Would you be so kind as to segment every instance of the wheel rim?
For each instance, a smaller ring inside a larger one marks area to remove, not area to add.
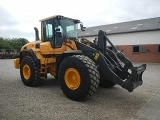
[[[26,80],[28,80],[29,79],[31,74],[30,67],[28,65],[24,65],[23,68],[23,75]]]
[[[64,78],[65,76],[65,82],[69,89],[70,88],[72,90],[76,90],[80,85],[80,83],[81,81],[79,72],[75,69],[74,68],[70,68],[66,70],[65,74]]]

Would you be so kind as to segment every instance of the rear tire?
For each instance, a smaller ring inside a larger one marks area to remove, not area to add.
[[[96,66],[94,62],[89,58],[85,56],[81,55],[73,55],[75,56],[71,56],[64,59],[60,65],[59,72],[59,77],[58,75],[60,82],[61,88],[64,94],[68,97],[73,100],[79,101],[84,99],[90,96],[94,93],[95,93],[99,85],[99,71],[98,71]]]
[[[103,88],[111,88],[116,85],[114,82],[104,79],[100,79],[100,83],[99,86]]]
[[[28,56],[27,56],[23,58],[20,66],[20,73],[22,81],[26,86],[30,86],[31,87],[36,86],[40,84],[41,84],[42,80],[40,78],[40,74],[39,70],[40,68],[38,63],[34,61],[32,57]]]
[[[0,59],[3,59],[3,55],[0,55]]]

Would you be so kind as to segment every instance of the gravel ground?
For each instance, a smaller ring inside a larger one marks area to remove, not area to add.
[[[73,101],[67,98],[62,92],[59,85],[58,81],[51,76],[48,77],[41,86],[35,87],[30,87],[24,86],[20,78],[19,69],[15,69],[13,65],[13,60],[9,60],[0,60],[0,120],[29,120],[27,119],[36,120],[47,120],[51,119],[56,120],[134,120],[148,120],[147,116],[145,117],[146,113],[142,116],[143,111],[147,109],[149,110],[149,107],[146,108],[149,102],[151,102],[154,97],[160,90],[160,73],[159,75],[160,68],[160,64],[147,64],[147,69],[143,76],[144,84],[136,89],[131,93],[117,85],[111,89],[99,88],[97,92],[93,96],[93,97],[87,100],[80,102]],[[154,118],[158,120],[158,116]]]

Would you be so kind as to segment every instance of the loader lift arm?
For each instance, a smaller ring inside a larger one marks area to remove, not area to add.
[[[83,53],[95,62],[98,67],[100,73],[100,77],[113,82],[116,84],[118,84],[129,91],[130,92],[131,92],[137,87],[141,85],[142,85],[143,81],[142,80],[142,75],[146,68],[146,64],[142,64],[142,65],[138,67],[134,67],[131,61],[127,58],[125,56],[122,52],[118,51],[117,49],[107,37],[106,33],[104,31],[100,30],[98,34],[98,43],[96,47],[90,46],[88,46],[82,43],[78,42],[76,42],[77,47],[80,51],[81,49]],[[113,50],[110,50],[106,48],[106,42],[107,42],[112,46]],[[124,65],[123,67],[120,63],[120,61],[124,63]],[[130,70],[131,72],[128,71]]]

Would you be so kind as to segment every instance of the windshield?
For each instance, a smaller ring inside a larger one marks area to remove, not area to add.
[[[72,20],[65,18],[63,19],[61,19],[55,20],[55,31],[59,31],[63,34],[62,35],[64,39],[65,37],[70,39],[74,39],[72,40],[77,39],[77,30],[78,28],[76,23]]]

